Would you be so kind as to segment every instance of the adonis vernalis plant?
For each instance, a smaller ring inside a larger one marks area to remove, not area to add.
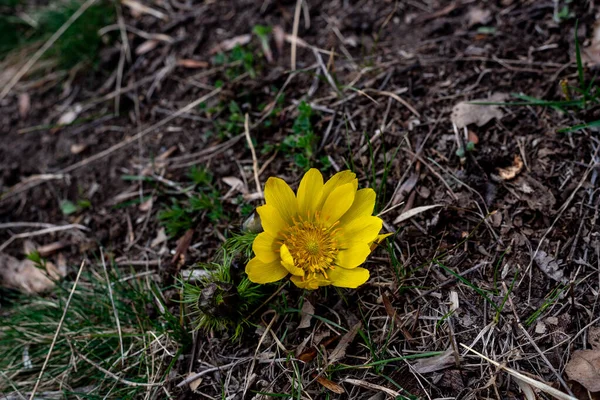
[[[278,281],[291,274],[291,281],[300,288],[315,289],[321,286],[333,285],[338,287],[355,288],[365,283],[369,278],[369,271],[361,266],[371,252],[373,243],[388,235],[379,235],[383,223],[381,219],[373,215],[376,197],[375,191],[369,188],[358,190],[358,181],[355,174],[350,171],[341,171],[324,183],[322,174],[316,169],[311,169],[303,176],[296,195],[284,180],[272,177],[267,180],[264,193],[266,204],[257,209],[264,230],[253,241],[254,258],[250,260],[245,269],[251,282],[262,284]]]

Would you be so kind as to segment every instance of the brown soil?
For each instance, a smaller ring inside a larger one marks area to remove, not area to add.
[[[173,43],[159,42],[145,54],[135,54],[147,40],[131,32],[128,36],[133,58],[123,68],[119,115],[113,115],[121,44],[116,43],[103,50],[99,67],[48,81],[41,71],[21,82],[0,105],[0,193],[0,224],[8,222],[80,223],[90,229],[33,237],[39,246],[65,240],[69,244],[61,250],[73,267],[85,256],[93,260],[100,244],[120,263],[150,261],[150,265],[165,264],[172,257],[149,247],[160,227],[156,215],[178,190],[163,182],[184,182],[190,164],[204,165],[213,173],[222,196],[229,190],[222,177],[242,177],[254,192],[251,155],[241,132],[224,138],[216,134],[215,121],[227,121],[227,108],[208,116],[205,110],[235,100],[254,124],[266,115],[260,105],[272,103],[280,89],[286,98],[271,127],[261,124],[251,130],[258,148],[279,144],[291,130],[300,99],[313,104],[315,131],[322,140],[317,157],[330,156],[334,166],[325,175],[353,164],[363,186],[383,183],[379,206],[403,204],[382,217],[396,231],[397,263],[381,250],[369,262],[372,280],[358,291],[324,290],[307,295],[319,315],[349,328],[359,319],[375,348],[368,349],[360,337],[348,349],[343,364],[356,365],[417,353],[446,350],[465,343],[495,360],[566,391],[535,347],[539,348],[560,375],[573,350],[587,347],[585,335],[575,336],[598,318],[597,306],[599,241],[597,232],[598,198],[596,194],[598,138],[592,129],[562,135],[557,129],[594,119],[598,107],[577,113],[534,106],[501,108],[503,116],[481,126],[468,125],[476,145],[461,161],[451,120],[452,107],[462,100],[485,99],[496,93],[521,93],[544,100],[564,100],[559,81],[577,85],[573,18],[556,23],[553,1],[434,2],[363,1],[310,2],[300,20],[298,37],[321,52],[298,46],[297,68],[307,71],[290,75],[290,43],[279,48],[271,34],[272,64],[263,59],[256,36],[250,44],[257,60],[256,77],[228,78],[220,66],[212,64],[213,48],[228,39],[251,33],[253,25],[278,26],[291,35],[296,1],[262,1],[212,2],[188,7],[171,1],[167,22],[123,8],[125,24],[146,33],[168,35]],[[403,360],[378,368],[331,371],[330,379],[341,384],[351,398],[365,398],[379,392],[344,381],[351,378],[421,398],[521,398],[519,386],[506,374],[460,347],[457,362],[433,372],[418,374]],[[238,228],[240,209],[230,198],[222,201],[231,220],[213,222],[205,216],[196,227],[185,265],[210,259],[225,232]],[[239,344],[222,335],[202,338],[196,355],[187,354],[179,372],[186,373],[191,356],[220,366],[231,362],[229,357],[253,355],[262,331],[247,333]],[[258,366],[250,391],[291,393],[290,366],[280,362]],[[282,314],[271,330],[291,352],[311,334],[331,329],[314,320],[311,329],[297,329],[298,314]],[[259,153],[259,165],[267,165],[260,180],[276,175],[296,183],[302,173],[289,154]],[[579,41],[590,36],[596,10],[572,2],[571,10],[579,19]],[[208,99],[204,110],[196,107],[164,124],[164,118],[213,90],[218,79],[224,82],[222,91]],[[210,397],[220,395],[226,374],[207,374],[198,390]],[[67,217],[61,212],[60,201],[88,199],[92,206]],[[227,394],[242,396],[248,365],[230,372],[239,388],[232,383]],[[434,204],[442,206],[395,225],[393,221],[407,209]],[[78,104],[84,108],[74,125],[57,126],[58,119]],[[517,155],[525,165],[511,180],[498,178],[498,169],[513,166]],[[562,292],[530,326],[525,323],[557,288]],[[331,393],[315,382],[303,389],[313,398],[331,398]],[[142,196],[154,198],[151,207],[114,205]],[[323,359],[317,359],[300,371],[308,385]],[[209,62],[205,68],[191,69],[176,65],[183,58]],[[163,184],[126,180],[123,176],[162,176]],[[34,228],[0,229],[0,245],[14,235]],[[32,106],[25,116],[19,114],[18,97],[28,94]],[[289,308],[297,308],[301,290],[285,290]],[[260,350],[286,356],[269,337]],[[19,239],[6,248],[6,252],[20,257],[22,243]],[[472,286],[488,292],[491,300],[504,306],[497,311]],[[332,86],[314,54],[319,54],[336,86]],[[452,292],[458,294],[458,308],[449,316]],[[386,300],[397,314],[397,327],[390,321]],[[123,145],[97,160],[95,156],[117,144]],[[458,282],[453,274],[462,274],[471,283]],[[171,239],[167,247],[174,251],[177,238]],[[382,173],[386,161],[391,163],[387,176]],[[194,399],[193,393],[172,391]],[[397,186],[405,190],[392,197]]]

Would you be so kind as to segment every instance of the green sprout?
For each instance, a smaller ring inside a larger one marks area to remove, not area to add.
[[[221,65],[226,66],[225,75],[227,79],[232,80],[238,77],[244,73],[247,73],[253,80],[256,76],[256,63],[252,51],[238,44],[228,53],[218,53],[213,58],[213,63],[216,65]]]
[[[257,25],[253,27],[253,32],[259,39],[262,51],[266,59],[270,62],[273,58],[271,50],[269,44],[269,36],[272,32],[272,28],[267,26]]]
[[[233,339],[239,338],[243,332],[244,326],[248,325],[247,316],[259,306],[266,294],[261,286],[251,282],[242,274],[241,265],[238,261],[238,256],[247,259],[251,253],[252,243],[257,234],[252,232],[233,236],[222,247],[216,261],[208,264],[199,264],[200,277],[196,282],[186,281],[182,282],[183,288],[183,301],[187,306],[194,329],[206,331],[233,331]]]
[[[294,155],[294,160],[297,166],[306,170],[310,167],[314,158],[315,150],[318,138],[313,129],[311,119],[313,115],[312,107],[303,100],[298,106],[298,115],[292,126],[293,134],[286,137],[280,145],[280,150]]]
[[[171,198],[171,204],[158,213],[158,218],[160,222],[165,228],[167,234],[171,237],[181,236],[186,231],[194,227],[204,215],[213,223],[217,223],[226,218],[219,192],[213,185],[213,176],[205,168],[193,166],[186,176],[192,181],[192,189],[199,192],[184,199]]]

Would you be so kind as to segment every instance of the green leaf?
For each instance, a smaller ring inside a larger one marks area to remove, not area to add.
[[[68,200],[64,200],[60,202],[60,207],[63,214],[63,215],[67,216],[76,213],[78,210],[77,206],[72,202]]]
[[[253,29],[253,33],[263,40],[267,39],[268,35],[272,32],[272,28],[268,26],[259,25],[255,25]]]

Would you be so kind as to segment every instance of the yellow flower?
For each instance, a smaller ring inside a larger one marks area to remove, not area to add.
[[[328,285],[351,288],[355,288],[368,281],[369,273],[367,269],[359,267],[371,252],[371,246],[377,239],[382,226],[382,219],[372,215],[376,197],[374,190],[368,188],[359,190],[356,175],[349,171],[339,172],[324,184],[322,174],[316,169],[310,169],[302,179],[296,195],[282,179],[272,177],[267,180],[264,193],[266,204],[257,209],[264,231],[257,236],[253,243],[254,258],[248,263],[245,270],[252,282],[263,284],[280,280],[290,274],[292,282],[301,288],[312,289]]]

